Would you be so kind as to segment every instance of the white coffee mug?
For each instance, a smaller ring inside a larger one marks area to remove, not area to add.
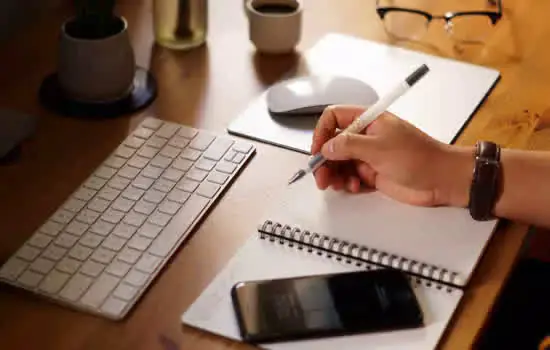
[[[265,53],[278,54],[292,52],[295,48],[301,39],[302,19],[303,6],[301,0],[248,0],[246,3],[246,11],[249,24],[249,35],[250,39],[258,51]]]

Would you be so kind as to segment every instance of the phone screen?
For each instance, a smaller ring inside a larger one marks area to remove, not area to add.
[[[231,293],[237,319],[243,340],[254,343],[284,341],[294,339],[338,335],[419,327],[423,325],[423,314],[408,279],[404,273],[390,269],[379,270],[259,281],[239,282],[233,287]]]

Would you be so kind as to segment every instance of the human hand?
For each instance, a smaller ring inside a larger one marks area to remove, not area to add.
[[[321,152],[328,161],[314,173],[317,185],[321,190],[330,187],[336,190],[344,189],[356,193],[365,185],[376,189],[397,200],[415,205],[429,206],[442,205],[456,205],[465,206],[468,196],[467,191],[473,165],[473,159],[469,150],[441,143],[407,122],[388,112],[380,116],[360,134],[339,134],[344,129],[364,111],[364,107],[340,105],[328,107],[321,116],[315,129],[311,149],[312,154]]]

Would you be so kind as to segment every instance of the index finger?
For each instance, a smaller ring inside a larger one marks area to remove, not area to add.
[[[325,108],[316,125],[313,135],[311,149],[311,153],[315,154],[321,151],[323,144],[333,137],[336,133],[337,129],[343,129],[353,122],[355,118],[365,111],[367,107],[363,106],[347,105],[332,105]]]

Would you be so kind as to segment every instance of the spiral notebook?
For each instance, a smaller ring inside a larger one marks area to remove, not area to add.
[[[425,316],[426,326],[420,329],[386,332],[311,340],[307,340],[261,345],[269,349],[431,349],[436,347],[461,299],[463,292],[496,226],[497,221],[475,222],[465,209],[444,207],[430,208],[412,206],[397,202],[376,191],[356,194],[317,189],[311,176],[287,188],[280,199],[274,202],[244,245],[182,316],[182,323],[235,340],[240,339],[230,297],[230,287],[238,281],[275,278],[393,267],[404,271],[409,275]]]

